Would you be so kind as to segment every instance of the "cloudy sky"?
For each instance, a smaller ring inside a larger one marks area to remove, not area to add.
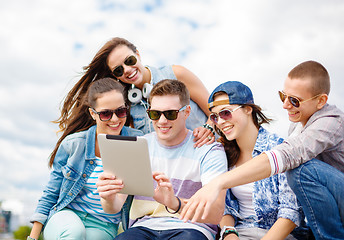
[[[29,217],[33,212],[42,190],[48,179],[49,171],[47,164],[48,158],[57,140],[57,125],[50,122],[58,118],[60,104],[67,92],[79,78],[83,67],[88,64],[99,49],[110,38],[118,36],[126,38],[134,43],[140,51],[143,63],[155,66],[161,66],[167,64],[180,64],[194,72],[203,82],[210,92],[220,83],[230,80],[242,81],[252,89],[256,102],[275,120],[270,129],[286,137],[288,125],[287,115],[282,108],[277,93],[283,86],[283,82],[288,72],[299,63],[312,59],[320,62],[329,70],[332,86],[329,102],[343,109],[344,77],[344,1],[340,0],[300,0],[290,1],[278,0],[242,1],[218,0],[112,0],[30,0],[14,0],[2,1],[0,9],[0,188],[0,198],[3,202],[3,207],[21,215],[20,222],[27,223]]]

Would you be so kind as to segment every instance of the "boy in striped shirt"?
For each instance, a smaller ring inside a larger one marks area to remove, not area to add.
[[[135,196],[130,211],[130,228],[115,238],[118,239],[172,239],[176,240],[183,239],[215,239],[218,224],[224,211],[224,204],[225,190],[221,191],[218,198],[212,206],[212,213],[205,219],[199,219],[194,223],[188,222],[184,223],[179,217],[179,213],[185,205],[186,200],[190,198],[195,192],[215,177],[226,171],[227,163],[225,152],[219,143],[207,144],[199,148],[194,148],[194,137],[191,131],[185,127],[185,122],[191,111],[189,104],[190,99],[188,91],[183,83],[177,80],[163,80],[154,86],[149,97],[150,108],[147,112],[153,123],[155,131],[145,136],[148,142],[152,170],[155,183],[155,193],[153,198]],[[105,211],[110,213],[118,211],[126,197],[117,193],[120,189],[120,181],[105,174],[98,183],[98,190],[103,200],[103,206]],[[107,187],[112,184],[116,190],[112,192]]]

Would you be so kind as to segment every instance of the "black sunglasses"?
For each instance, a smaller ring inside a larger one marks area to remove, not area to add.
[[[304,100],[300,100],[299,98],[285,94],[283,91],[278,91],[279,95],[280,98],[283,103],[284,103],[286,98],[288,98],[288,100],[291,104],[293,106],[297,108],[300,107],[301,103],[311,100],[321,95],[321,94],[316,95],[311,98]]]
[[[91,108],[94,113],[98,114],[101,121],[109,121],[113,116],[113,112],[119,118],[123,118],[127,117],[128,113],[128,108],[126,107],[120,107],[114,110],[106,110],[99,112],[98,113],[95,109]]]
[[[210,120],[216,124],[218,123],[218,121],[219,117],[223,119],[224,120],[228,120],[232,118],[232,113],[238,109],[242,107],[241,105],[237,107],[232,110],[226,109],[221,110],[218,114],[216,113],[211,113],[209,117],[210,117]]]
[[[185,110],[187,106],[186,104],[185,106],[184,106],[178,110],[169,110],[163,111],[151,110],[147,110],[148,115],[151,120],[159,120],[161,116],[161,114],[163,114],[167,120],[176,120],[179,112]]]
[[[137,59],[134,55],[130,55],[132,56],[128,56],[124,61],[124,64],[128,66],[132,66],[136,64],[137,63]],[[120,65],[116,67],[113,71],[114,76],[117,77],[121,77],[123,75],[124,71],[124,67],[121,65]]]

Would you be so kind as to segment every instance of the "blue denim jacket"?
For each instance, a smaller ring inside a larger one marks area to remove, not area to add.
[[[141,130],[145,134],[152,132],[154,129],[150,120],[146,112],[148,108],[148,104],[146,100],[142,99],[143,100],[135,104],[132,104],[130,112],[133,119],[135,129]],[[207,121],[207,117],[198,105],[194,101],[190,100],[191,112],[189,116],[186,121],[186,127],[192,131],[193,129],[203,125]],[[166,66],[159,68],[149,66],[145,66],[150,70],[152,79],[151,81],[153,85],[154,85],[162,80],[166,79],[170,79],[175,80],[177,79],[174,73],[171,65]]]
[[[32,222],[36,221],[41,223],[44,225],[52,215],[68,206],[80,192],[96,166],[94,163],[95,158],[95,148],[96,126],[92,126],[88,130],[68,135],[62,142],[58,150],[54,160],[52,172],[50,174],[50,179],[44,190],[34,214],[33,215],[30,220]],[[141,131],[123,126],[121,133],[122,136],[139,136],[143,135]]]
[[[239,206],[238,201],[232,193],[230,189],[227,190],[225,215],[232,215],[235,220],[235,227],[239,228],[256,227],[267,229],[271,228],[278,218],[285,218],[291,220],[298,226],[299,226],[303,218],[302,211],[297,202],[297,198],[287,183],[286,175],[284,174],[278,174],[260,181],[254,182],[253,193],[253,205],[257,217],[243,218],[239,213]],[[283,139],[274,134],[270,133],[260,126],[258,135],[252,156],[254,157],[271,148],[283,142]]]

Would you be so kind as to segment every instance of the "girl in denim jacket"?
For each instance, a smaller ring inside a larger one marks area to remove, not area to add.
[[[289,187],[285,174],[279,174],[269,178],[249,184],[236,187],[227,190],[225,213],[220,223],[221,231],[221,239],[241,239],[295,239],[291,233],[295,227],[300,225],[303,219],[303,216],[295,195]],[[232,169],[239,166],[253,157],[283,142],[283,139],[274,134],[268,132],[260,125],[271,121],[262,112],[260,107],[254,104],[253,96],[251,90],[245,85],[240,82],[230,81],[220,85],[214,90],[209,99],[209,107],[211,111],[210,119],[214,122],[216,130],[221,137],[220,140],[224,145],[227,156],[229,169]]]
[[[73,112],[70,116],[64,131],[51,155],[49,165],[52,169],[49,181],[45,189],[34,214],[31,219],[33,227],[28,239],[38,239],[43,228],[44,239],[112,239],[116,235],[121,213],[115,214],[107,214],[102,209],[99,195],[96,190],[96,184],[98,177],[103,171],[97,139],[97,134],[101,133],[114,135],[133,136],[144,135],[140,131],[123,126],[127,120],[128,106],[123,85],[111,78],[104,78],[93,81],[83,98],[78,100],[80,105],[87,110],[87,114]]]
[[[59,122],[61,130],[64,130],[70,114],[77,112],[85,112],[86,107],[78,104],[80,100],[93,80],[98,78],[109,77],[115,78],[126,86],[128,97],[132,104],[130,112],[129,124],[136,129],[140,130],[145,134],[154,131],[152,124],[146,113],[148,107],[147,100],[151,87],[160,81],[166,79],[180,80],[186,85],[190,93],[191,100],[190,105],[192,109],[191,114],[186,123],[186,127],[194,132],[195,140],[195,147],[199,147],[206,143],[212,143],[215,139],[211,121],[208,119],[209,111],[207,107],[207,100],[209,93],[199,78],[185,67],[178,65],[170,65],[157,68],[150,66],[144,66],[141,61],[141,56],[135,45],[123,38],[115,37],[104,44],[94,57],[90,64],[84,68],[85,72],[81,78],[70,91],[65,99]]]

